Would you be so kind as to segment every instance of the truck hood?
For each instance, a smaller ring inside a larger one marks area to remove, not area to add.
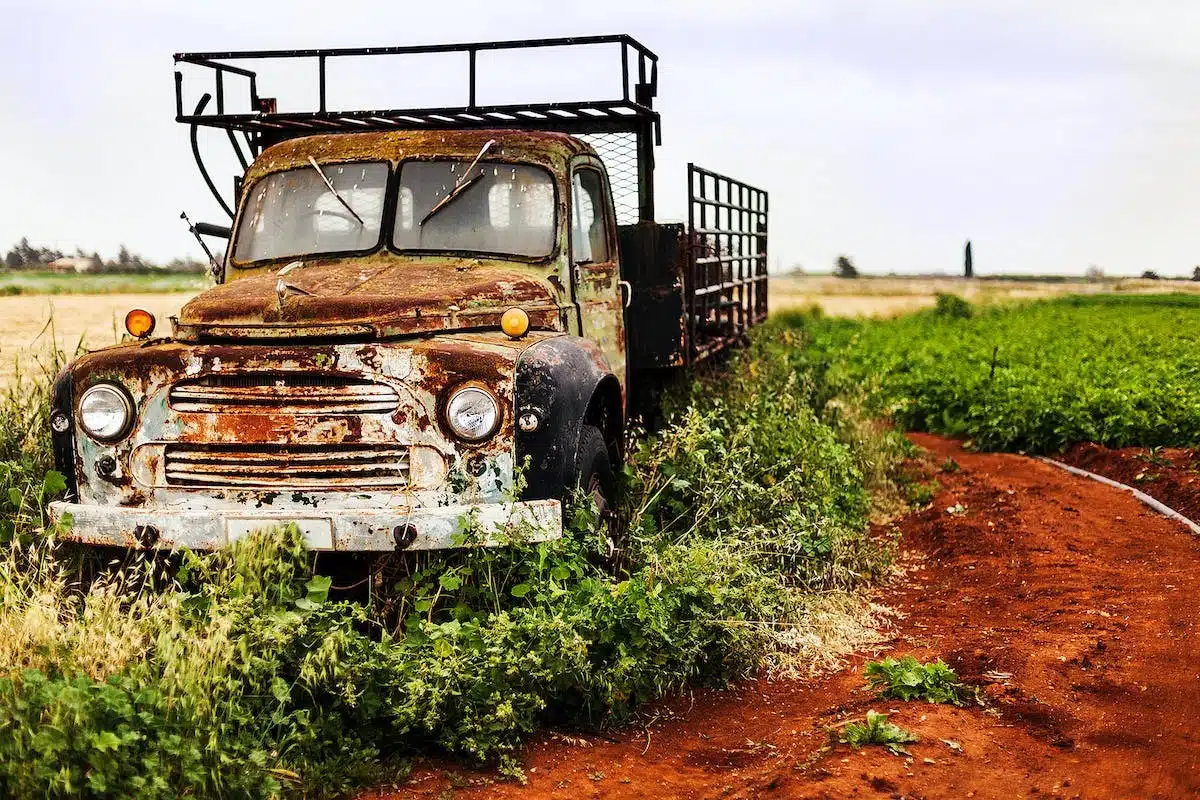
[[[503,311],[517,305],[529,314],[534,329],[557,330],[561,328],[559,308],[548,281],[509,267],[450,261],[390,264],[332,263],[293,266],[232,281],[202,293],[184,306],[175,324],[175,337],[184,340],[206,338],[282,338],[362,335],[389,336],[498,326]]]

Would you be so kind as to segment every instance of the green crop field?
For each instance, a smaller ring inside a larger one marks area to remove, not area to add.
[[[968,437],[982,449],[1051,452],[1078,442],[1090,441],[1112,446],[1139,445],[1195,446],[1200,440],[1200,296],[1174,295],[1068,297],[1010,306],[974,307],[946,294],[934,309],[887,321],[846,321],[793,313],[783,319],[805,335],[809,365],[834,392],[865,386],[873,411],[911,429]]]

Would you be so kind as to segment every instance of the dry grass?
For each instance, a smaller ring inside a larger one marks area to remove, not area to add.
[[[0,675],[11,677],[27,667],[49,672],[56,666],[78,671],[102,680],[143,657],[153,640],[158,617],[177,600],[173,594],[138,590],[134,585],[140,576],[138,569],[116,571],[93,583],[84,595],[53,556],[54,543],[45,540],[25,546],[14,539],[0,558]]]
[[[889,638],[892,621],[897,615],[895,610],[872,599],[881,593],[875,590],[835,591],[807,595],[802,598],[794,623],[780,628],[774,634],[777,649],[769,655],[765,667],[767,673],[773,677],[800,679],[814,678],[841,669],[852,655],[869,650]]]
[[[25,361],[50,349],[53,334],[54,346],[70,355],[82,339],[84,345],[93,348],[111,344],[118,340],[125,314],[133,307],[145,308],[157,317],[160,331],[169,329],[169,319],[193,294],[29,295],[0,296],[0,384],[14,376],[16,361]],[[53,326],[47,325],[53,318]]]

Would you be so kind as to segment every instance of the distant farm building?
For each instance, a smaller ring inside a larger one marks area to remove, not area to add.
[[[99,262],[95,259],[90,257],[74,256],[67,256],[51,261],[47,266],[50,271],[68,273],[72,272],[77,273],[85,273],[97,271],[100,267]]]

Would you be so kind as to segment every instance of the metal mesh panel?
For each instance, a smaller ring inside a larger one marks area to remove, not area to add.
[[[689,260],[687,288],[689,301],[690,339],[693,358],[701,358],[743,335],[748,327],[765,319],[767,315],[767,232],[768,196],[766,192],[689,163]]]
[[[578,138],[588,143],[596,150],[608,173],[612,192],[617,225],[637,224],[640,215],[638,181],[638,138],[636,133],[630,132],[579,134]]]

